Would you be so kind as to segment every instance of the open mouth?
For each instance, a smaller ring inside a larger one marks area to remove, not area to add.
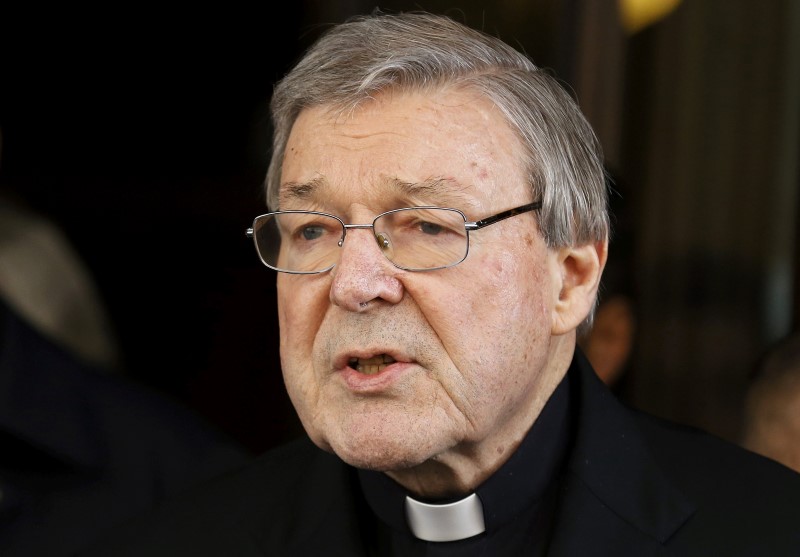
[[[395,362],[395,359],[385,353],[368,358],[352,358],[348,361],[348,365],[360,373],[367,375],[374,375],[382,371],[388,365]]]

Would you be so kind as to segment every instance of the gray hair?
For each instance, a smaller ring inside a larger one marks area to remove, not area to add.
[[[528,57],[497,38],[471,28],[446,16],[420,12],[389,14],[377,11],[372,14],[359,16],[333,27],[323,34],[289,73],[276,85],[271,101],[273,132],[273,149],[266,180],[268,205],[277,210],[282,161],[291,129],[300,112],[309,107],[324,106],[347,112],[382,91],[422,92],[449,86],[467,88],[479,92],[495,104],[518,135],[527,155],[524,161],[534,197],[543,201],[538,224],[548,246],[559,247],[605,240],[609,233],[605,176],[603,155],[596,136],[572,97],[554,77],[534,64]]]

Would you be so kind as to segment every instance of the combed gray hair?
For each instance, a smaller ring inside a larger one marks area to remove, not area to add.
[[[445,16],[421,12],[387,14],[377,11],[370,15],[358,16],[333,27],[323,34],[289,73],[276,85],[271,101],[273,148],[266,180],[268,205],[277,210],[282,161],[291,129],[300,112],[309,107],[328,106],[346,113],[376,94],[389,89],[410,92],[456,86],[478,91],[495,104],[518,134],[527,155],[525,163],[534,198],[543,201],[538,224],[548,246],[559,247],[605,240],[609,233],[606,184],[602,151],[594,133],[572,97],[552,75],[537,66],[525,55],[498,39]]]

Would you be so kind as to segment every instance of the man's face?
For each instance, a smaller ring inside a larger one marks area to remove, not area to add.
[[[370,230],[349,229],[336,267],[320,275],[278,275],[278,292],[282,366],[288,392],[308,433],[317,444],[356,466],[389,471],[402,482],[419,464],[435,462],[446,468],[495,466],[507,457],[531,425],[562,373],[569,355],[551,335],[554,305],[559,297],[560,268],[555,251],[547,248],[537,227],[536,213],[527,213],[471,233],[469,257],[456,267],[426,272],[398,270],[383,256]],[[306,209],[333,213],[348,223],[371,223],[376,214],[399,207],[429,205],[459,208],[473,221],[533,201],[522,165],[522,149],[515,135],[491,104],[470,92],[449,90],[431,94],[396,94],[380,96],[344,117],[315,107],[302,112],[291,133],[282,170],[280,209]],[[385,356],[388,364],[372,364]]]

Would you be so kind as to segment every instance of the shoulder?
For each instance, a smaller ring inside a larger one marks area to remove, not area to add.
[[[153,502],[224,472],[241,466],[253,458],[248,450],[227,433],[181,401],[129,378],[77,370],[72,376],[64,376],[69,382],[69,395],[62,395],[73,410],[76,423],[86,441],[99,455],[100,467],[120,494],[135,492],[139,498],[145,497]]]
[[[140,556],[249,554],[261,555],[256,549],[265,543],[265,538],[291,537],[295,518],[315,515],[314,505],[339,497],[335,491],[347,489],[349,468],[335,457],[318,449],[304,437],[266,452],[239,469],[231,471],[173,497],[152,511],[111,532],[85,556]]]
[[[156,514],[160,521],[169,516],[187,517],[187,523],[215,522],[233,520],[241,524],[249,523],[255,516],[278,518],[287,516],[295,509],[301,509],[312,498],[325,490],[328,484],[338,479],[341,485],[341,476],[346,474],[346,468],[341,461],[314,446],[305,436],[266,452],[245,465],[183,492],[180,497],[173,498],[160,508]]]
[[[656,459],[686,486],[699,491],[711,490],[715,487],[736,488],[739,492],[769,489],[779,489],[785,492],[787,497],[797,497],[800,503],[800,474],[775,461],[747,450],[734,443],[694,427],[668,421],[652,415],[632,410],[635,419]]]
[[[567,480],[562,501],[562,541],[565,545],[582,536],[587,539],[615,532],[671,551],[676,555],[794,555],[800,545],[800,531],[795,511],[800,505],[800,475],[778,463],[750,452],[731,442],[695,428],[665,420],[622,404],[602,383],[579,354],[572,376],[575,398],[576,435],[569,459]],[[572,524],[566,510],[589,517],[578,525]]]
[[[787,548],[800,547],[800,530],[796,510],[800,505],[800,474],[777,462],[744,449],[736,444],[695,428],[670,422],[653,416],[634,411],[634,415],[655,461],[672,484],[693,503],[695,510],[690,520],[676,534],[674,543],[678,545],[688,544],[695,550],[702,546],[702,540],[715,540],[708,533],[717,532],[718,538],[706,548],[711,552],[718,551],[722,543],[731,544],[731,554],[759,554],[782,555]]]
[[[578,457],[599,460],[608,465],[601,468],[604,479],[619,476],[622,470],[661,473],[688,496],[710,504],[720,504],[725,495],[730,494],[741,502],[765,503],[764,493],[773,493],[778,501],[793,501],[800,506],[800,474],[772,460],[749,451],[732,442],[698,428],[665,419],[622,402],[599,380],[581,353],[576,358],[581,373],[572,375],[577,396]]]

